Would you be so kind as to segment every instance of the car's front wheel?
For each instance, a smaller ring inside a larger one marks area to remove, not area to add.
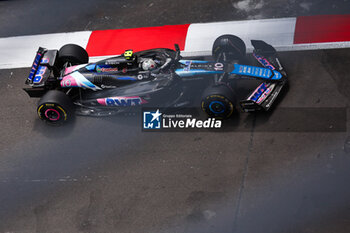
[[[234,113],[235,109],[235,96],[233,92],[228,86],[224,85],[216,85],[210,87],[204,91],[202,98],[201,106],[203,111],[210,117],[212,117],[220,119],[226,119],[230,117]]]
[[[227,34],[228,35],[223,35],[217,38],[214,43],[213,46],[212,51],[212,55],[216,61],[221,62],[230,62],[234,60],[243,60],[246,54],[246,46],[243,40],[236,36]]]

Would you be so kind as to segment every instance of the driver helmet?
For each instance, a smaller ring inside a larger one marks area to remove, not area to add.
[[[134,57],[133,50],[129,49],[130,50],[125,50],[124,54],[123,54],[126,60],[132,60]]]
[[[142,64],[142,69],[146,71],[155,69],[156,68],[156,64],[154,60],[152,59],[147,59],[143,61]]]

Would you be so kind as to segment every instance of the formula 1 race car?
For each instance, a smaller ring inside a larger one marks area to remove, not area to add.
[[[175,44],[175,50],[163,48],[134,52],[127,49],[124,54],[94,63],[88,63],[89,59],[88,54],[82,47],[72,44],[67,44],[59,50],[50,50],[43,48],[39,48],[26,83],[31,88],[23,88],[31,97],[41,97],[38,104],[37,113],[41,119],[51,123],[62,123],[66,121],[75,113],[84,115],[103,116],[119,112],[128,111],[138,106],[179,108],[196,104],[210,117],[219,118],[228,118],[240,108],[245,111],[269,110],[282,88],[287,82],[287,76],[276,54],[276,50],[270,45],[260,40],[251,40],[254,50],[253,55],[255,63],[261,63],[260,67],[246,64],[246,47],[244,42],[238,37],[231,35],[223,35],[215,40],[212,50],[212,60],[184,60],[180,55],[180,48]],[[237,80],[250,80],[258,82],[251,91],[243,97],[239,98],[240,91],[237,87]],[[200,103],[194,103],[197,95],[200,99]]]

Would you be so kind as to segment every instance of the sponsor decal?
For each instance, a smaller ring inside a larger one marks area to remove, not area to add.
[[[71,80],[69,79],[63,81],[63,86],[67,87],[71,87]]]
[[[46,66],[39,66],[38,69],[37,73],[34,78],[33,81],[33,83],[40,83],[43,78],[44,73],[46,72],[47,68]]]
[[[195,69],[188,71],[183,70],[185,69],[178,69],[174,71],[176,72],[175,73],[181,77],[190,77],[195,75],[208,74],[215,74],[222,73],[222,71],[209,70],[199,69],[193,70]]]
[[[108,60],[104,63],[107,65],[115,65],[120,64],[120,60],[118,59],[114,59],[116,60]]]
[[[191,69],[191,67],[192,61],[185,61],[185,63],[186,67],[182,70],[186,71],[190,71]]]
[[[205,119],[199,119],[195,117],[191,114],[185,113],[177,113],[171,114],[163,113],[159,109],[152,111],[143,111],[143,118],[142,127],[144,131],[151,130],[175,130],[198,129],[220,129],[222,126],[222,121],[218,119],[213,118]]]
[[[215,65],[214,69],[217,71],[221,71],[225,68],[224,67],[223,63],[215,63]]]
[[[259,104],[265,100],[271,93],[274,88],[275,88],[275,84],[272,84],[268,86],[267,87],[265,83],[262,83],[253,93],[248,99],[249,100],[251,100]]]
[[[149,73],[140,73],[136,76],[138,80],[149,79],[151,74]]]
[[[118,71],[118,68],[109,68],[101,67],[97,66],[96,69],[97,72],[107,72]]]
[[[235,68],[232,72],[232,73],[242,75],[257,77],[262,78],[270,78],[272,73],[271,74],[271,70],[264,68],[257,67],[245,65],[241,65],[235,64]]]
[[[275,70],[275,67],[265,58],[257,54],[253,53],[253,55],[259,62],[260,63],[266,68],[273,70]]]
[[[28,80],[32,80],[35,73],[38,67],[40,60],[42,56],[42,54],[41,53],[37,53],[37,54],[34,60],[31,70],[29,75]]]
[[[269,101],[266,105],[267,108],[269,108],[273,102],[274,102],[282,88],[282,86],[278,86],[280,87],[277,87],[274,93],[272,93]]]
[[[180,60],[179,62],[186,65],[187,64],[189,63],[187,62],[191,62],[193,64],[203,64],[210,63],[208,61],[198,60]]]
[[[257,103],[259,104],[260,103],[264,100],[265,100],[267,96],[271,93],[272,88],[267,88],[265,92],[261,94],[261,95],[256,102]]]
[[[273,71],[274,75],[273,79],[277,79],[277,80],[282,78],[282,74],[277,71],[273,70],[275,71]]]
[[[278,80],[282,78],[282,74],[277,71],[268,69],[269,68],[264,68],[246,65],[242,65],[236,64],[233,66],[235,67],[231,74],[236,74],[241,75],[254,77],[261,78],[265,79]]]
[[[224,64],[222,63],[216,63],[205,61],[199,61],[193,60],[195,61],[187,60],[180,60],[179,62],[185,66],[183,67],[175,70],[175,73],[180,76],[184,77],[188,77],[196,75],[207,74],[215,74],[222,73],[224,69]]]
[[[86,69],[90,71],[94,71],[96,66],[95,64],[91,64],[84,67],[86,68]]]
[[[266,91],[267,87],[265,83],[262,83],[262,84],[257,87],[259,88],[256,88],[256,89],[248,99],[248,100],[252,100],[252,101],[256,102],[261,95]]]
[[[49,62],[49,58],[43,58],[41,62],[41,64],[48,64]]]
[[[116,86],[108,85],[103,85],[103,84],[99,87],[103,88],[107,88],[105,89],[110,88],[116,88]]]
[[[132,97],[113,97],[103,98],[97,99],[97,102],[101,105],[106,106],[117,107],[115,106],[125,107],[141,105],[141,104],[148,103],[140,97],[138,96],[134,96]]]
[[[87,88],[95,91],[100,90],[101,90],[101,88],[95,85],[87,79],[85,78],[83,74],[82,74],[77,71],[75,71],[69,75],[65,76],[61,82],[60,83],[61,87],[76,87]],[[70,82],[67,82],[67,80],[70,80]]]

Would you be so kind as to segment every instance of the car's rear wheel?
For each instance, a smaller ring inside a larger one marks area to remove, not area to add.
[[[202,96],[202,100],[201,105],[203,111],[210,117],[212,117],[220,119],[226,119],[230,117],[234,113],[235,109],[235,96],[233,92],[228,86],[224,85],[214,85],[216,86],[212,86],[205,90]]]
[[[71,64],[69,65],[75,65],[84,64],[89,62],[89,58],[88,54],[86,50],[80,46],[75,44],[67,44],[60,48],[60,49],[58,53],[58,58],[61,63],[64,64],[67,62]]]
[[[41,119],[51,124],[61,124],[68,121],[73,115],[74,108],[73,104],[68,96],[64,93],[60,91],[54,90],[50,90],[41,98],[38,104],[37,112],[40,119]]]
[[[216,39],[213,45],[212,51],[212,55],[216,61],[221,62],[229,62],[235,60],[240,60],[244,58],[246,54],[246,46],[243,40],[236,36],[232,35],[222,35]]]

